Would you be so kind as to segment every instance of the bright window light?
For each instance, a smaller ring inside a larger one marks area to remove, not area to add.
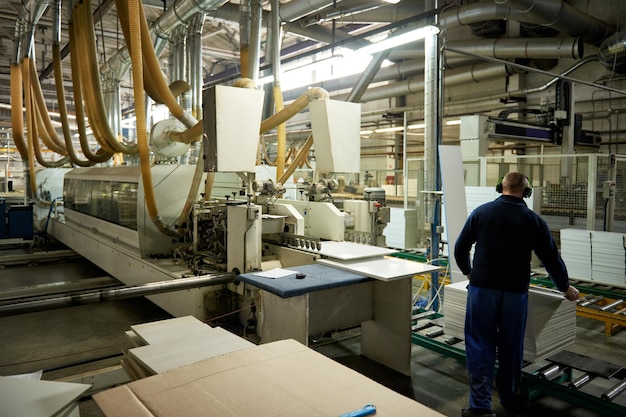
[[[402,131],[404,128],[400,126],[398,127],[392,127],[376,129],[374,132],[377,133],[394,132],[398,131]]]
[[[320,54],[315,61],[281,68],[281,75],[280,79],[282,90],[286,91],[320,82],[349,76],[361,73],[366,69],[372,58],[372,54],[421,39],[429,35],[439,33],[439,28],[435,26],[426,26],[386,38],[355,51],[345,48],[335,48],[335,55],[328,55]],[[258,78],[256,85],[260,86],[273,81],[273,75]],[[392,63],[385,60],[380,67],[388,67]]]
[[[354,53],[370,55],[389,49],[425,38],[427,36],[436,34],[439,32],[439,28],[435,26],[430,25],[389,37],[384,40],[366,46],[355,51]]]

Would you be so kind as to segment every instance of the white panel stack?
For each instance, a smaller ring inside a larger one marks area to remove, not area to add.
[[[417,245],[417,209],[406,209],[390,207],[390,221],[385,228],[383,233],[386,238],[386,243],[388,247],[402,249],[406,249],[415,248]]]
[[[622,286],[626,285],[626,278],[625,269],[626,261],[624,239],[624,235],[621,233],[594,231],[592,234],[592,279],[598,282]]]
[[[576,335],[576,303],[565,300],[561,293],[531,287],[529,294],[529,306],[526,330],[526,336],[524,340],[524,358],[529,361],[534,361],[560,351],[573,343]]]
[[[467,296],[467,291],[468,281],[466,280],[447,285],[444,287],[443,304],[443,311],[445,323],[445,334],[449,336],[461,339],[465,339],[464,332],[464,326]]]
[[[576,334],[576,304],[567,300],[560,294],[550,290],[531,288],[529,295],[529,303],[528,318],[524,343],[524,359],[528,361],[534,361],[562,350],[574,342]],[[464,339],[464,326],[468,281],[463,281],[445,286],[444,300],[445,334],[451,336]]]
[[[146,344],[129,350],[122,361],[123,367],[131,379],[135,380],[156,374],[160,374],[176,368],[234,351],[254,346],[254,344],[219,327],[212,328],[192,316],[187,316],[178,318],[131,326],[132,330],[127,332],[127,336],[137,345]]]
[[[562,256],[566,264],[570,276],[605,284],[624,286],[626,282],[625,266],[626,262],[626,251],[624,247],[624,241],[625,235],[621,233],[572,229],[561,229],[561,246]]]
[[[591,268],[591,231],[578,229],[561,229],[560,233],[561,247],[561,255],[568,269],[568,274],[572,277],[583,279],[591,279],[592,275]]]

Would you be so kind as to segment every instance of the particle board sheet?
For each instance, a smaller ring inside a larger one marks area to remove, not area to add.
[[[213,328],[192,316],[184,316],[176,318],[145,323],[131,326],[131,330],[141,339],[147,344],[158,344],[164,342],[189,338],[193,338],[204,335]]]
[[[441,414],[409,398],[397,393],[293,340],[281,340],[226,354],[98,393],[93,396],[96,403],[106,417],[188,417],[192,416],[215,417],[277,417],[281,416],[333,417],[362,408],[366,404],[376,405],[376,416],[385,417],[409,416],[422,417],[441,417]]]
[[[131,349],[129,351],[129,355],[142,364],[155,374],[159,374],[192,363],[198,362],[205,359],[234,351],[251,347],[254,344],[222,328],[216,327],[209,332],[199,333],[192,338],[176,339],[175,337],[170,340],[159,343]]]
[[[531,288],[529,292],[529,304],[528,315],[524,345],[524,360],[534,361],[559,351],[574,343],[576,332],[576,303],[565,300],[562,294],[550,290]],[[468,281],[448,285],[444,286],[444,298],[443,309],[445,321],[445,333],[464,340],[464,327]]]
[[[399,279],[441,271],[446,269],[442,267],[398,258],[388,257],[382,258],[358,260],[345,262],[327,259],[317,259],[317,263],[333,267],[342,270],[359,274],[382,281],[391,281]]]
[[[177,318],[131,326],[131,332],[136,334],[137,339],[145,341],[145,345],[129,349],[125,354],[122,364],[128,375],[135,380],[151,375],[158,374],[212,357],[253,346],[254,344],[219,327],[213,328],[191,316]]]
[[[526,336],[524,340],[524,358],[529,361],[540,359],[562,350],[574,343],[576,335],[576,303],[565,300],[561,293],[532,287],[529,292],[529,304],[526,331]]]
[[[76,409],[77,401],[92,385],[82,384],[11,377],[0,377],[0,416],[22,417],[63,417],[76,415]]]
[[[346,260],[362,259],[376,257],[380,257],[398,252],[396,250],[380,247],[344,241],[322,241],[320,250],[309,250],[322,256],[335,259]]]

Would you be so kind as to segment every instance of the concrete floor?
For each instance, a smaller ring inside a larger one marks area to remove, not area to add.
[[[133,324],[169,318],[168,314],[144,298],[122,300],[0,317],[0,375],[6,375],[44,370],[44,379],[55,379],[92,369],[119,363],[121,351],[131,346],[124,333]],[[354,338],[317,347],[318,351],[400,393],[416,400],[448,416],[460,416],[460,409],[468,402],[468,389],[465,366],[461,362],[417,345],[413,345],[411,377],[401,375],[359,355],[359,340]],[[102,271],[85,261],[73,259],[62,262],[8,266],[0,271],[0,292],[18,286],[65,281],[102,276]],[[611,336],[605,336],[603,323],[578,317],[577,340],[568,350],[626,367],[626,329]],[[598,417],[602,415],[550,397],[544,397],[533,402],[526,412],[515,414],[521,417],[561,417]],[[93,401],[88,398],[80,402],[81,417],[98,417],[103,416]],[[495,398],[494,407],[499,416],[515,415],[503,411]],[[0,264],[3,252],[0,248]]]

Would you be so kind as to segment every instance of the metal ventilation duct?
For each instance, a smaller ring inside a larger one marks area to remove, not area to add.
[[[566,33],[572,36],[581,36],[586,42],[598,44],[614,31],[613,27],[573,7],[561,0],[495,0],[496,3],[501,4],[508,5],[515,9],[521,15],[520,21],[536,23],[545,26],[551,27],[563,33]]]

